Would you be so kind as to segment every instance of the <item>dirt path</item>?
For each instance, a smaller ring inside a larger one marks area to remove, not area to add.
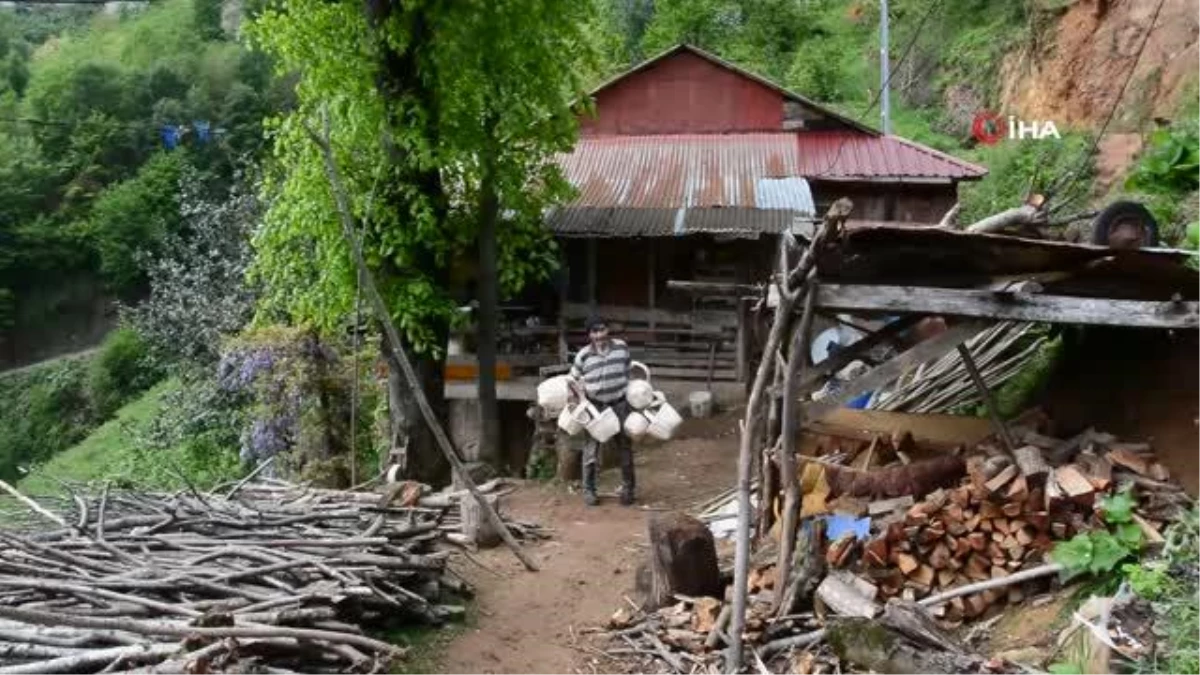
[[[555,531],[552,539],[530,550],[542,568],[538,573],[525,573],[512,555],[502,548],[482,552],[476,557],[495,572],[491,574],[471,565],[464,572],[478,589],[478,617],[476,625],[450,642],[439,665],[443,672],[507,673],[572,672],[582,653],[572,647],[572,631],[601,624],[624,603],[623,595],[632,595],[636,567],[645,555],[647,515],[658,509],[684,509],[733,485],[736,447],[736,416],[729,414],[709,420],[688,423],[676,440],[661,446],[636,450],[639,508],[619,507],[614,496],[620,480],[615,470],[605,471],[600,478],[601,506],[584,508],[580,494],[566,486],[530,484],[508,498],[506,511],[541,522]]]

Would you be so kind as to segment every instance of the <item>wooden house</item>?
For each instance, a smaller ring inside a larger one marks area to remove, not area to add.
[[[679,45],[611,79],[593,91],[595,113],[581,120],[580,138],[573,151],[558,158],[564,173],[580,192],[574,201],[548,215],[547,225],[559,242],[564,262],[556,289],[533,289],[558,295],[553,316],[540,316],[540,326],[516,322],[504,344],[521,353],[500,356],[507,366],[498,388],[501,399],[533,401],[539,366],[562,363],[585,341],[580,322],[593,310],[618,325],[618,332],[631,343],[636,358],[653,366],[657,382],[680,391],[709,387],[721,398],[741,393],[750,367],[737,345],[747,343],[746,324],[728,298],[710,298],[668,290],[667,279],[753,283],[765,278],[772,266],[778,234],[788,228],[805,228],[837,198],[848,196],[855,204],[852,226],[865,223],[936,224],[957,200],[958,182],[980,179],[987,170],[908,140],[874,130],[693,46]],[[472,400],[478,395],[473,379],[447,380],[447,397]]]

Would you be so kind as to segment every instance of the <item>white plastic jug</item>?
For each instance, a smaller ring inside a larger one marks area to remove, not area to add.
[[[634,361],[630,365],[630,370],[638,369],[642,371],[643,377],[638,379],[631,378],[627,386],[626,395],[626,400],[634,410],[643,410],[652,404],[655,392],[650,380],[650,369],[642,363]]]
[[[652,436],[661,440],[670,440],[676,430],[683,421],[680,415],[666,400],[660,391],[655,393],[656,406],[646,415],[650,423],[647,431]]]
[[[645,435],[648,429],[650,422],[643,413],[634,411],[627,416],[623,425],[626,435],[635,440],[639,439]]]
[[[537,386],[537,401],[539,406],[552,413],[560,411],[567,406],[572,380],[568,375],[561,375],[546,379]]]
[[[588,403],[584,402],[576,405],[564,407],[558,418],[558,427],[571,436],[577,435],[585,429],[588,423],[592,421],[596,415],[595,408]]]
[[[621,424],[619,419],[614,410],[610,407],[595,416],[586,424],[586,428],[589,434],[596,440],[602,443],[606,442],[621,431]]]

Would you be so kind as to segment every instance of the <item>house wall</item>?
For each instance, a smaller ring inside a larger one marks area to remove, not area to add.
[[[854,205],[850,220],[888,221],[936,224],[957,201],[957,186],[953,184],[896,184],[811,181],[818,215],[823,215],[834,201],[843,197],[849,198]]]
[[[687,52],[682,52],[666,59],[599,92],[595,99],[597,116],[581,119],[581,134],[586,135],[713,133],[744,131],[779,131],[782,127],[784,116],[784,99],[779,92]]]

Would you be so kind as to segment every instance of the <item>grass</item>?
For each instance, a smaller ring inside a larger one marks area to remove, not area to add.
[[[1200,600],[1198,596],[1200,589],[1200,523],[1195,506],[1184,520],[1168,529],[1164,555],[1157,565],[1140,565],[1130,580],[1136,593],[1150,601],[1154,616],[1154,632],[1159,641],[1153,660],[1139,664],[1138,672],[1147,673],[1200,673]]]
[[[49,460],[33,469],[20,483],[21,490],[33,494],[53,494],[59,491],[58,481],[92,481],[115,477],[118,468],[134,458],[136,452],[133,438],[138,429],[146,428],[156,418],[166,394],[180,387],[177,380],[167,380],[155,386],[117,411],[116,416],[94,430],[80,442],[57,454]]]

